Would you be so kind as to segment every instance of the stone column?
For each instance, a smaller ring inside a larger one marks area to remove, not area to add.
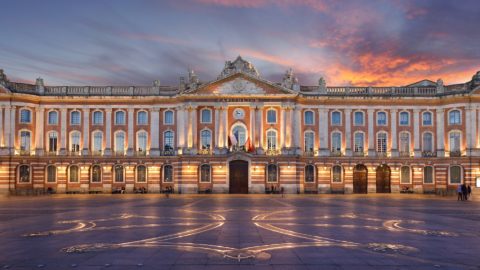
[[[263,154],[264,152],[264,126],[263,111],[264,107],[263,104],[259,104],[261,105],[257,105],[257,121],[259,129],[258,130],[258,144],[259,142],[257,153],[259,154]]]
[[[15,147],[16,128],[15,129],[16,121],[16,106],[11,106],[10,117],[11,124],[10,129],[10,137],[9,142],[10,140],[10,153],[13,154],[14,154],[16,146]]]
[[[300,106],[296,105],[293,109],[293,122],[290,124],[293,124],[292,137],[293,135],[293,147],[296,155],[297,154],[301,154],[303,153],[303,149],[301,147],[301,115],[302,109]]]
[[[280,149],[283,151],[285,147],[285,143],[286,131],[285,127],[286,125],[285,121],[286,119],[286,106],[288,105],[282,104],[280,112]]]
[[[229,105],[225,104],[223,106],[223,114],[224,136],[224,147],[227,148],[229,147],[228,142],[229,132],[228,115],[228,106]]]
[[[153,107],[150,111],[150,148],[149,155],[152,156],[159,156],[160,154],[159,141],[159,131],[160,133],[159,127],[160,123],[159,122],[159,114],[160,108],[156,107]]]
[[[193,133],[193,122],[192,115],[191,110],[192,112],[192,107],[190,106],[188,106],[186,111],[184,111],[187,127],[186,134],[186,146],[189,150],[190,149],[193,147],[193,139],[192,141]]]
[[[251,144],[251,145],[255,145],[255,105],[253,104],[251,104],[249,108],[249,118],[250,124],[248,130],[249,128],[249,136]]]
[[[36,109],[36,115],[35,120],[36,118],[35,127],[35,154],[38,156],[42,156],[44,153],[44,117],[45,109],[41,106],[37,108]]]
[[[374,157],[376,153],[375,147],[375,143],[374,124],[374,109],[367,109],[368,121],[368,156],[370,157]]]
[[[468,107],[465,111],[466,115],[465,119],[467,120],[465,121],[466,127],[466,152],[467,156],[476,156],[479,154],[476,150],[476,112],[475,108]]]
[[[90,110],[89,108],[84,108],[83,111],[83,144],[82,155],[88,155],[89,149],[89,134]]]
[[[221,135],[220,134],[220,125],[221,121],[220,116],[220,106],[216,105],[214,108],[215,112],[215,117],[214,122],[215,126],[214,137],[214,150],[216,154],[218,154],[218,150],[221,146],[220,139]]]
[[[397,144],[397,109],[392,109],[390,110],[391,136],[391,149],[390,149],[392,158],[393,157],[398,157],[399,155]]]
[[[177,148],[180,149],[179,153],[183,153],[183,149],[185,146],[185,129],[184,120],[185,122],[184,115],[184,106],[180,106],[176,108],[176,114],[177,136]]]
[[[110,108],[106,108],[105,111],[106,115],[105,134],[105,148],[104,155],[107,156],[111,155],[112,151],[111,141],[112,121],[112,109]]]
[[[414,157],[421,157],[420,137],[420,129],[419,131],[420,123],[420,109],[414,109],[413,111],[413,115],[414,135]]]
[[[12,142],[10,141],[11,137],[10,135],[11,131],[11,119],[10,121],[11,115],[11,108],[10,106],[6,106],[5,108],[4,119],[4,123],[5,123],[3,131],[4,145],[5,149],[7,149],[7,151],[9,154],[12,146]]]
[[[328,156],[330,155],[330,151],[328,146],[329,142],[328,127],[328,109],[323,108],[319,108],[321,109],[318,109],[319,115],[318,119],[319,127],[319,155],[322,156]]]
[[[5,131],[3,123],[4,122],[3,115],[3,111],[5,107],[2,105],[0,108],[0,148],[3,148],[5,146],[4,139],[4,133]]]
[[[60,155],[65,155],[67,152],[67,108],[61,108],[60,111],[60,123],[61,127],[60,138],[60,152],[59,150]]]
[[[286,139],[285,144],[288,149],[291,150],[293,146],[292,143],[293,124],[293,109],[294,109],[293,105],[289,105],[291,106],[288,106],[286,114],[287,114],[286,123]]]
[[[136,151],[134,144],[134,118],[135,120],[134,113],[134,109],[132,108],[128,108],[128,136],[128,142],[127,155],[129,156],[133,156],[134,152],[135,151]]]
[[[197,152],[198,147],[198,143],[197,136],[198,138],[197,125],[198,121],[197,114],[197,106],[192,106],[191,109],[191,114],[190,118],[191,118],[192,131],[191,136],[192,146],[192,150],[194,154]]]
[[[437,153],[437,157],[444,157],[445,155],[444,131],[444,109],[442,108],[436,110],[436,133],[437,148],[436,146]]]
[[[345,152],[346,156],[352,156],[352,152],[351,145],[352,141],[351,136],[351,109],[346,109],[344,110],[345,116],[345,133],[346,147]]]

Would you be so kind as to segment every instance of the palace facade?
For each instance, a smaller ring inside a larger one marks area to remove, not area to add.
[[[234,62],[228,61],[217,79],[209,82],[201,82],[192,70],[174,86],[162,86],[158,80],[151,86],[46,86],[40,77],[34,85],[12,82],[0,71],[0,189],[1,193],[17,193],[23,191],[52,190],[58,193],[73,192],[111,192],[118,189],[133,190],[144,188],[150,192],[160,192],[170,188],[179,193],[211,192],[216,193],[262,193],[273,188],[290,193],[382,193],[406,191],[418,193],[442,193],[455,189],[460,182],[475,186],[480,170],[480,71],[467,83],[451,85],[426,80],[402,87],[345,87],[327,86],[322,78],[316,86],[301,86],[292,71],[288,70],[280,84],[263,79],[252,64],[239,57]]]

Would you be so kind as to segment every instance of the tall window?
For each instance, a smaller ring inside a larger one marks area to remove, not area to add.
[[[409,124],[409,113],[407,112],[400,112],[400,119],[399,124],[403,126],[408,126]]]
[[[51,125],[57,125],[58,123],[58,112],[56,111],[52,111],[48,112],[48,124]]]
[[[233,128],[232,133],[233,131],[233,136],[236,138],[237,142],[236,146],[241,146],[245,145],[246,139],[246,130],[243,126],[239,125],[237,125]]]
[[[462,168],[459,166],[455,165],[450,167],[450,175],[449,180],[450,184],[461,184],[462,182]]]
[[[410,172],[410,167],[406,166],[402,166],[401,168],[401,172],[400,179],[401,184],[410,184],[410,180],[411,175]]]
[[[48,183],[52,183],[56,182],[57,172],[57,168],[55,166],[51,165],[47,167],[47,181]]]
[[[427,166],[425,167],[424,168],[424,183],[427,184],[432,184],[434,183],[433,172],[433,167],[431,166]]]
[[[410,152],[410,137],[408,132],[401,132],[400,135],[400,144],[399,149],[400,147],[400,152],[401,152],[407,155],[408,154],[409,156]]]
[[[125,125],[126,121],[125,112],[123,111],[116,111],[115,114],[115,124],[118,125]]]
[[[272,109],[269,109],[267,112],[267,123],[271,124],[275,124],[277,120],[275,119],[277,119],[276,114],[276,110]]]
[[[341,113],[337,111],[333,111],[331,114],[331,125],[341,125]]]
[[[387,116],[386,112],[378,112],[377,115],[377,125],[380,126],[386,126],[387,124]]]
[[[314,166],[309,164],[305,166],[305,182],[314,182],[315,180],[315,170]]]
[[[124,182],[124,167],[121,165],[115,165],[114,168],[114,182]]]
[[[211,180],[211,169],[210,165],[206,164],[202,164],[200,168],[200,182],[210,182]]]
[[[81,120],[81,116],[79,111],[72,111],[70,114],[70,124],[73,125],[80,125]]]
[[[387,151],[387,133],[383,132],[381,132],[377,134],[377,147],[376,151],[380,153],[386,153]]]
[[[148,123],[148,115],[146,111],[139,111],[137,114],[137,125],[147,125]]]
[[[278,175],[277,166],[274,164],[269,164],[267,167],[267,182],[277,182]]]
[[[136,181],[140,183],[145,183],[147,180],[147,170],[146,166],[142,165],[140,165],[136,167]]]
[[[101,131],[95,131],[93,134],[93,145],[92,150],[97,153],[99,153],[102,151],[103,147],[102,148],[103,142],[103,135]]]
[[[48,133],[48,152],[55,153],[53,152],[57,152],[58,135],[57,132],[53,131]]]
[[[174,148],[174,135],[173,131],[167,131],[165,132],[164,133],[164,151],[172,151]]]
[[[202,130],[201,133],[201,149],[210,149],[211,145],[211,134],[210,130]]]
[[[461,138],[461,132],[459,131],[451,131],[449,137],[449,149],[452,154],[452,152],[456,153],[460,152],[461,146],[460,148]]]
[[[275,130],[271,130],[267,131],[267,149],[270,150],[276,150],[277,148],[277,134]]]
[[[30,166],[28,165],[20,165],[18,169],[19,181],[21,183],[29,183],[30,181]]]
[[[163,182],[168,183],[173,182],[173,167],[170,165],[165,165],[163,168]]]
[[[69,182],[74,183],[79,182],[79,167],[77,165],[73,165],[69,167]]]
[[[202,109],[201,112],[201,123],[210,123],[212,122],[212,118],[211,115],[212,117],[211,113],[212,114],[210,109]]]
[[[21,109],[20,112],[20,123],[31,123],[31,111],[27,109]]]
[[[164,112],[164,124],[167,125],[172,125],[174,122],[174,115],[173,111],[169,110],[168,110]]]
[[[332,136],[331,147],[331,151],[335,153],[339,153],[341,152],[342,142],[341,133],[339,132],[333,132],[331,138]]]
[[[70,134],[70,151],[73,152],[79,152],[80,150],[80,139],[81,135],[80,132],[76,131],[75,131]]]
[[[332,167],[332,182],[337,183],[341,183],[342,181],[342,167],[338,165],[336,165]]]
[[[98,165],[93,165],[91,169],[92,170],[91,175],[91,182],[93,183],[97,183],[101,182],[101,176],[102,172],[101,171],[101,167]]]
[[[147,147],[147,132],[143,131],[141,131],[137,133],[137,151],[140,152],[145,152]]]
[[[423,136],[422,140],[423,146],[423,151],[426,152],[433,152],[433,137],[432,133],[428,132],[424,133]]]
[[[118,132],[116,133],[115,134],[115,152],[119,154],[124,154],[125,148],[125,132]]]
[[[433,122],[432,118],[432,113],[430,112],[423,112],[422,116],[422,120],[423,126],[431,126]]]
[[[313,152],[314,150],[314,132],[310,131],[306,131],[304,135],[304,151],[307,152]]]
[[[103,123],[103,112],[99,111],[94,111],[93,114],[93,125],[102,125]]]
[[[359,126],[364,125],[364,113],[359,111],[356,111],[354,114],[354,125],[355,125]]]
[[[314,125],[314,115],[313,111],[305,111],[304,114],[304,119],[305,125]]]
[[[354,136],[354,152],[359,153],[363,153],[364,151],[364,134],[361,132],[356,132]]]
[[[30,131],[21,131],[20,134],[20,150],[26,152],[30,152],[31,148],[31,135]]]
[[[461,114],[459,110],[453,110],[449,112],[449,124],[452,125],[461,124]]]

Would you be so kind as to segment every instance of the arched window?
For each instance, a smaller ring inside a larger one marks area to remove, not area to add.
[[[81,135],[79,131],[75,131],[70,133],[70,150],[72,153],[76,153],[80,152],[80,143]]]
[[[407,112],[400,112],[399,124],[402,126],[408,126],[409,124],[409,113]]]
[[[164,151],[173,151],[174,147],[174,132],[172,131],[167,131],[165,132],[164,133]]]
[[[163,168],[163,182],[168,183],[169,183],[173,182],[173,167],[170,165],[164,165]]]
[[[46,179],[47,183],[52,183],[56,182],[57,176],[57,169],[54,165],[51,165],[47,166],[47,175]]]
[[[423,112],[422,117],[422,122],[423,126],[432,126],[433,122],[432,118],[432,113],[430,112]]]
[[[354,111],[354,125],[359,126],[365,125],[364,124],[364,113],[360,111],[356,111],[355,113]]]
[[[424,170],[423,174],[424,176],[423,180],[424,184],[432,184],[434,183],[434,179],[433,174],[434,170],[432,166],[426,166],[425,168],[424,166]]]
[[[274,130],[271,130],[267,131],[267,149],[270,150],[276,150],[277,148],[277,132]]]
[[[201,133],[201,149],[210,149],[211,145],[211,134],[210,130],[202,130]]]
[[[461,139],[462,133],[459,131],[451,131],[449,134],[449,146],[450,156],[458,156],[460,155],[461,147]]]
[[[56,153],[58,148],[58,135],[56,131],[52,131],[48,133],[48,152],[51,153]]]
[[[125,125],[126,121],[125,112],[123,111],[116,111],[115,114],[115,124],[118,125]]]
[[[96,131],[93,133],[92,150],[93,152],[97,154],[99,154],[102,152],[103,146],[103,133],[100,131]]]
[[[138,165],[136,168],[136,181],[139,183],[143,183],[147,182],[147,170],[146,166],[142,165]]]
[[[432,133],[428,132],[425,132],[423,135],[422,141],[423,151],[426,152],[433,152],[433,137]]]
[[[246,129],[244,126],[240,125],[235,125],[232,131],[233,133],[233,135],[237,141],[236,146],[244,146],[246,141]],[[232,138],[231,139],[232,141]],[[233,141],[232,142],[233,144]]]
[[[31,123],[32,120],[31,115],[31,111],[28,109],[21,109],[20,112],[20,123],[27,124]]]
[[[461,184],[463,179],[462,174],[462,169],[460,166],[456,165],[450,167],[449,180],[449,184]]]
[[[341,112],[337,111],[333,111],[331,114],[331,125],[341,125]]]
[[[377,135],[377,147],[376,151],[379,153],[386,153],[387,151],[387,133],[385,132],[379,132]]]
[[[277,121],[276,112],[277,111],[273,109],[269,109],[268,111],[267,109],[267,123],[270,124],[275,124]]]
[[[378,112],[377,115],[377,125],[380,126],[386,126],[387,124],[387,116],[386,112]]]
[[[94,111],[93,114],[93,125],[103,125],[103,112],[99,111]]]
[[[411,182],[411,176],[410,167],[406,166],[402,166],[401,168],[400,177],[400,183],[403,184],[410,184]]]
[[[74,183],[80,182],[79,181],[79,167],[77,165],[73,165],[69,167],[69,179],[68,177],[69,182]]]
[[[174,123],[174,112],[170,110],[168,110],[164,112],[164,124],[167,125],[173,125]]]
[[[212,121],[212,113],[210,109],[202,109],[201,112],[201,123],[211,123]]]
[[[304,114],[304,121],[305,125],[314,125],[314,112],[312,111],[305,111]]]
[[[342,137],[340,132],[332,132],[331,139],[331,149],[332,153],[341,153],[342,145]]]
[[[148,136],[146,131],[139,131],[137,134],[137,151],[144,154],[146,153],[147,143],[147,136]]]
[[[267,182],[277,182],[278,178],[278,172],[277,165],[273,164],[269,164],[267,167]]]
[[[30,131],[29,131],[24,130],[20,131],[20,151],[26,154],[30,154],[31,146],[31,135]]]
[[[305,182],[314,182],[315,180],[315,170],[314,166],[309,164],[305,166]]]
[[[356,132],[354,135],[354,152],[357,153],[363,153],[364,151],[364,133],[362,132]]]
[[[118,183],[120,182],[124,182],[124,169],[123,165],[115,165],[114,168],[114,182]]]
[[[49,111],[48,114],[48,124],[51,125],[57,125],[58,123],[58,112],[56,111]]]
[[[207,164],[204,164],[200,166],[200,182],[210,182],[211,180],[211,166]]]
[[[461,124],[461,114],[459,110],[453,110],[449,112],[449,123],[450,125],[454,125]]]
[[[81,117],[80,112],[75,110],[76,111],[71,111],[70,116],[70,125],[80,125],[81,121]]]
[[[148,115],[146,111],[139,111],[137,114],[137,125],[147,125],[148,123]]]
[[[399,148],[401,155],[405,156],[409,156],[410,154],[410,134],[407,132],[400,132],[400,143]]]
[[[18,182],[23,183],[29,183],[30,181],[30,166],[28,165],[20,165],[18,168]]]
[[[304,134],[304,151],[307,152],[313,152],[314,150],[314,132],[312,131],[306,131]]]
[[[332,182],[335,183],[341,183],[342,181],[342,167],[338,165],[336,165],[332,167]]]
[[[123,155],[125,150],[125,132],[121,131],[115,133],[115,153],[118,154]]]
[[[91,168],[91,182],[94,183],[100,183],[102,180],[102,175],[101,166],[99,165],[93,165]]]

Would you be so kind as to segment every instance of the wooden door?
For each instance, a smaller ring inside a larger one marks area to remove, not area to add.
[[[240,160],[236,160],[229,163],[229,193],[239,193],[248,194],[248,162]]]
[[[390,183],[390,174],[391,176],[390,168],[386,165],[381,165],[377,167],[376,172],[376,192],[379,193],[389,193],[391,192]]]
[[[360,164],[355,166],[353,173],[353,192],[356,193],[367,193],[368,189],[367,188],[368,181],[367,176],[367,168],[363,165]]]

